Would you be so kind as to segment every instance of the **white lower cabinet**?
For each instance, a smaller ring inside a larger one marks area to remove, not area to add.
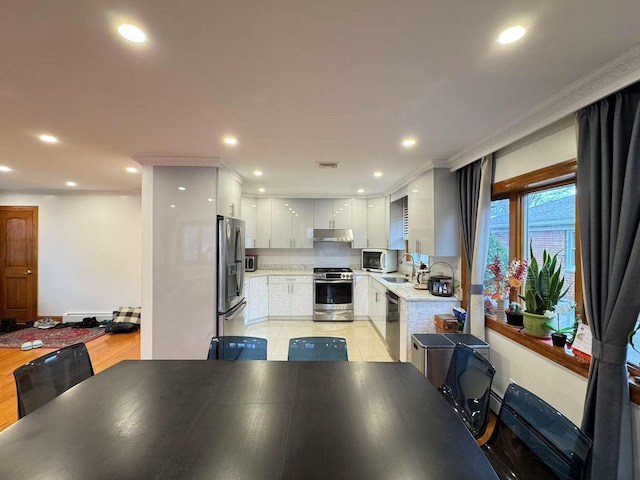
[[[386,294],[386,288],[373,278],[370,278],[369,299],[369,315],[374,325],[381,335],[386,339],[386,309],[387,305]]]
[[[247,307],[248,313],[247,317],[249,322],[255,321],[262,318],[266,318],[269,314],[269,300],[268,276],[250,277],[248,284],[249,286],[247,296],[248,305]]]
[[[308,317],[312,316],[313,310],[313,292],[312,277],[308,275],[287,276],[283,275],[268,276],[269,317],[287,317],[291,316],[304,317]]]
[[[353,301],[354,303],[354,317],[369,316],[369,275],[354,275]]]

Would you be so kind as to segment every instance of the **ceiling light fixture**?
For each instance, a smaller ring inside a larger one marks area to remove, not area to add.
[[[416,140],[412,138],[407,138],[402,141],[402,146],[406,148],[409,148],[415,146],[416,142]]]
[[[208,202],[213,202],[213,198],[208,198],[208,200],[207,198]]]
[[[76,182],[71,181],[67,181],[66,184],[66,185],[70,187],[74,187],[77,186]]]
[[[146,40],[146,35],[140,28],[133,25],[127,24],[121,24],[117,29],[119,34],[125,39],[134,43],[144,43]]]
[[[265,192],[265,188],[259,188],[258,190],[260,193],[264,193]]]
[[[361,193],[360,194],[364,193],[365,190],[361,188],[357,190],[357,193]]]
[[[172,204],[171,203],[170,208],[176,208],[176,205]]]
[[[228,136],[223,139],[223,142],[228,145],[237,145],[238,142],[236,138],[231,136]]]
[[[522,38],[526,34],[526,29],[522,26],[512,26],[501,33],[498,38],[498,42],[502,44],[510,44],[515,42]]]
[[[373,173],[374,177],[381,177],[383,175],[382,172],[377,171]]]
[[[186,189],[186,187],[181,186],[177,188],[179,189],[177,190],[181,191],[185,191]]]
[[[6,166],[0,166],[0,172],[10,172],[13,170],[10,167]]]
[[[263,172],[259,170],[256,170],[252,173],[256,176],[262,176],[263,174]]]
[[[59,141],[56,137],[46,134],[42,134],[44,135],[40,135],[39,139],[44,142],[46,143],[53,144],[60,142]]]
[[[129,173],[138,173],[138,169],[134,167],[127,167],[126,170]]]

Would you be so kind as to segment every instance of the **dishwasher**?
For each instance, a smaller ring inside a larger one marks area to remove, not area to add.
[[[387,303],[387,307],[385,327],[386,333],[385,335],[387,344],[391,353],[395,360],[399,361],[400,357],[400,321],[399,298],[396,294],[387,290],[386,295]]]
[[[416,367],[434,386],[439,387],[443,384],[446,376],[456,343],[462,343],[472,348],[488,360],[489,360],[489,344],[470,334],[456,333],[454,334],[412,334],[411,339],[412,346],[411,353],[411,361]]]

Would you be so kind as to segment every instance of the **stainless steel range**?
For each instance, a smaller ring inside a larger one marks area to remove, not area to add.
[[[353,321],[354,317],[353,302],[353,271],[349,268],[314,268],[314,304],[313,321]]]

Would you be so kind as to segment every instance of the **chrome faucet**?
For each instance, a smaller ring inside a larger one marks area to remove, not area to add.
[[[411,274],[410,280],[412,283],[415,276],[415,262],[414,257],[408,252],[403,255],[403,264],[405,261],[407,256],[411,258],[412,273]]]

